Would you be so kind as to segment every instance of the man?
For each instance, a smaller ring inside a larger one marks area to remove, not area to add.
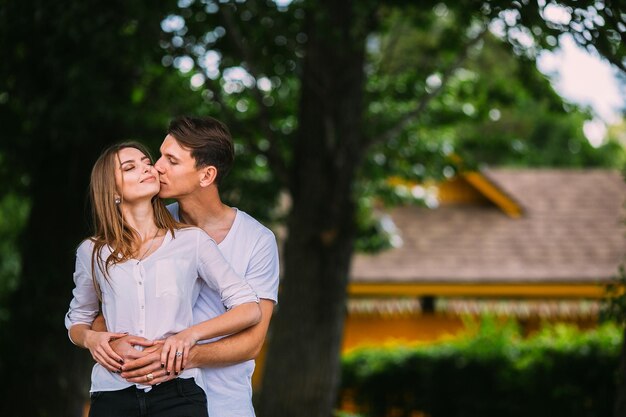
[[[211,417],[244,417],[253,416],[251,379],[254,368],[254,359],[262,348],[277,298],[279,267],[276,239],[271,231],[247,214],[224,204],[219,195],[219,185],[231,168],[234,158],[233,142],[227,127],[216,119],[183,117],[172,121],[160,150],[162,157],[154,164],[160,175],[161,186],[160,197],[177,199],[168,208],[177,220],[202,228],[215,240],[224,256],[238,274],[248,281],[259,297],[262,316],[260,323],[239,333],[208,343],[195,345],[191,350],[186,367],[201,367]],[[155,384],[175,377],[162,369],[160,358],[160,345],[151,346],[140,352],[132,348],[133,344],[150,345],[140,337],[130,336],[111,343],[114,350],[125,359],[121,376],[132,382]],[[194,310],[194,322],[200,322],[225,312],[218,294],[204,284]]]

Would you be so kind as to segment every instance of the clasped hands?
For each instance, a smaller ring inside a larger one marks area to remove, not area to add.
[[[194,333],[187,329],[164,340],[149,340],[142,337],[121,333],[99,332],[90,332],[86,345],[97,362],[110,371],[118,373],[129,382],[145,385],[155,385],[172,379],[179,375],[187,365],[190,350],[198,342]],[[137,350],[134,346],[143,346],[144,350]]]

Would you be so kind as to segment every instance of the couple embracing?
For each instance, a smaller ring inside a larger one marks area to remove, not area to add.
[[[232,167],[234,154],[232,138],[225,124],[210,118],[181,117],[172,121],[160,149],[161,157],[154,163],[146,149],[140,143],[128,142],[111,146],[102,153],[92,169],[90,191],[95,234],[81,243],[77,250],[73,296],[65,321],[71,341],[78,346],[89,349],[96,363],[92,371],[90,417],[152,416],[157,417],[203,416],[220,417],[253,417],[251,378],[254,368],[254,359],[262,347],[277,298],[279,269],[277,245],[273,233],[246,213],[222,203],[219,193],[220,183]],[[166,207],[160,198],[172,198],[178,201]]]

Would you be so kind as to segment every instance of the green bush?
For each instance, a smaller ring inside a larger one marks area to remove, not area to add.
[[[421,411],[432,417],[529,417],[593,417],[612,415],[615,379],[621,344],[621,331],[615,324],[605,324],[593,331],[582,331],[563,325],[546,326],[534,336],[524,339],[514,324],[497,325],[494,320],[486,320],[479,324],[474,336],[439,344],[417,347],[365,348],[352,352],[343,358],[342,390],[353,393],[356,405],[365,416],[382,417],[391,414],[395,416],[410,416],[413,411]]]

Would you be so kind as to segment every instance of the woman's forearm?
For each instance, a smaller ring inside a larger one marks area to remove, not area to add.
[[[224,313],[218,316],[195,325],[186,330],[191,333],[196,341],[209,339],[220,336],[223,336],[239,332],[256,324],[261,320],[261,311],[257,302],[251,302],[239,305]]]
[[[76,345],[83,348],[88,348],[85,343],[89,336],[89,332],[94,332],[90,328],[90,326],[86,324],[77,324],[71,326],[69,330],[69,336],[71,341]]]
[[[110,371],[115,372],[120,372],[123,358],[113,351],[109,344],[111,340],[125,336],[125,333],[115,333],[94,331],[90,329],[90,325],[86,324],[75,324],[70,327],[69,334],[71,341],[78,346],[89,350],[94,360]]]

